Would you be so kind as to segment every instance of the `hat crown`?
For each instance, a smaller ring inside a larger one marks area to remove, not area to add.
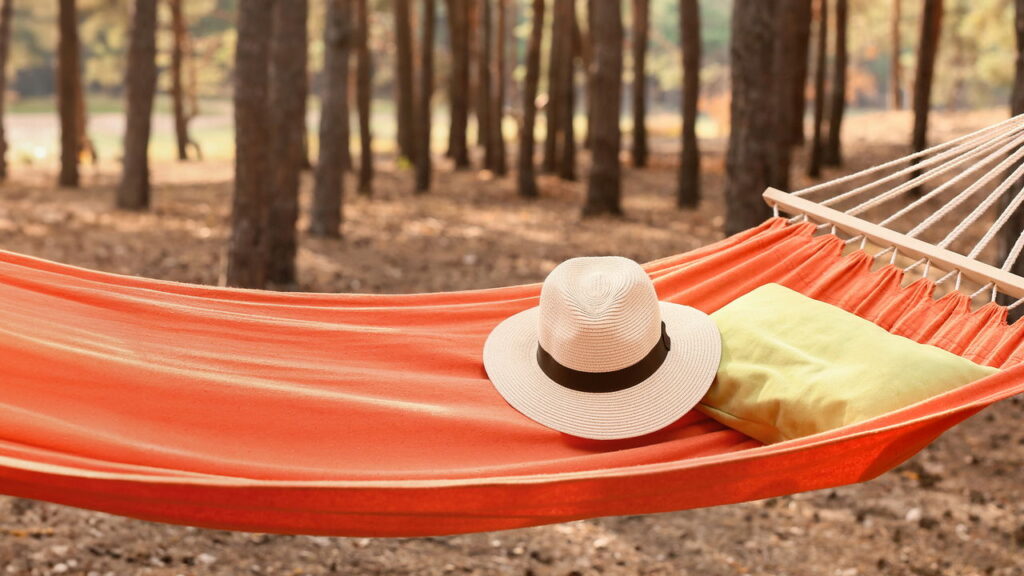
[[[571,369],[588,372],[609,372],[628,367],[644,358],[661,338],[661,313],[656,292],[650,278],[637,262],[621,257],[582,257],[564,261],[550,273],[542,287],[539,306],[538,339],[540,346],[559,363]]]

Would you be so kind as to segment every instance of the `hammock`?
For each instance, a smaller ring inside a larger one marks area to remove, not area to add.
[[[947,429],[994,402],[1024,391],[1024,323],[1006,325],[1006,309],[991,302],[972,312],[969,295],[955,289],[937,300],[930,297],[937,281],[926,277],[913,281],[896,260],[873,272],[874,255],[830,231],[834,223],[803,215],[795,222],[781,216],[708,247],[646,264],[661,298],[711,312],[763,283],[775,282],[858,314],[894,332],[1005,371],[874,420],[766,447],[693,411],[664,431],[629,441],[598,442],[573,439],[537,425],[509,407],[486,380],[480,350],[490,329],[505,317],[537,304],[540,284],[439,294],[375,295],[277,293],[205,287],[102,273],[0,251],[0,492],[155,521],[249,531],[360,536],[415,536],[498,530],[601,516],[651,513],[726,504],[866,481],[905,461]],[[773,204],[791,196],[777,193]]]

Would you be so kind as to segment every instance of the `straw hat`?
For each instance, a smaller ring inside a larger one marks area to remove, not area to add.
[[[690,410],[707,392],[717,372],[721,351],[720,335],[711,317],[693,308],[659,301],[651,279],[635,261],[620,257],[586,257],[567,260],[552,270],[542,286],[539,305],[505,319],[491,331],[483,350],[484,366],[497,391],[516,409],[541,424],[574,436],[593,439],[619,439],[643,435],[666,427]]]

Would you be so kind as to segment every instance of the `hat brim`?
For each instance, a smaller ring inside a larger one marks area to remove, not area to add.
[[[539,308],[531,308],[507,318],[494,328],[485,342],[483,356],[485,369],[492,383],[505,400],[524,415],[552,429],[581,438],[608,440],[636,437],[659,430],[676,421],[694,407],[708,391],[717,372],[721,355],[721,337],[713,320],[706,314],[691,307],[659,301],[662,318],[671,341],[671,348],[662,365],[652,376],[640,383],[620,391],[595,393],[578,391],[562,386],[546,376],[537,363],[537,337]]]

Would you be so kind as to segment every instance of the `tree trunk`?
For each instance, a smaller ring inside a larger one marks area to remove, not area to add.
[[[8,148],[4,124],[5,118],[5,101],[11,30],[11,23],[13,16],[13,0],[2,0],[0,7],[0,181],[6,180],[8,176],[8,169],[6,153]]]
[[[456,169],[468,168],[470,164],[467,140],[467,133],[469,113],[470,78],[469,41],[469,4],[471,0],[448,0],[448,8],[452,53],[452,67],[449,91],[450,97],[451,119],[449,137],[449,154],[453,160]]]
[[[619,120],[621,112],[623,27],[620,0],[595,0],[591,5],[593,12],[593,36],[595,44],[593,80],[595,110],[601,111],[593,117],[592,163],[585,205],[583,211],[584,215],[606,214],[621,215],[621,172],[619,158],[621,135]]]
[[[491,93],[493,84],[491,76],[491,36],[492,32],[491,17],[491,0],[479,0],[476,11],[477,21],[477,89],[476,93],[477,135],[477,144],[485,150],[485,167],[489,167],[491,162],[490,157],[493,153],[490,149],[491,144],[490,131],[492,126],[491,117]]]
[[[415,156],[415,141],[413,121],[413,99],[414,95],[411,14],[410,0],[394,0],[395,27],[396,67],[396,94],[398,143],[400,155],[411,161]]]
[[[943,5],[942,0],[924,0],[924,7],[921,22],[921,30],[914,90],[913,106],[914,110],[914,123],[912,145],[915,152],[925,149],[927,145],[927,127],[934,70],[940,36],[943,11]]]
[[[806,82],[806,64],[808,48],[808,38],[801,33],[805,26],[805,7],[809,13],[810,0],[782,0],[776,12],[776,27],[773,58],[775,62],[784,62],[792,64],[779,67],[775,76],[775,104],[777,112],[773,129],[779,143],[770,181],[771,185],[783,190],[789,189],[789,176],[793,148],[802,137],[803,99],[798,100],[795,93],[804,91]],[[802,60],[804,64],[803,71],[797,64]]]
[[[815,179],[821,175],[823,145],[822,138],[822,127],[824,115],[826,66],[827,62],[828,0],[817,0],[816,57],[814,95],[813,130],[813,135],[807,174]]]
[[[496,5],[497,10],[496,41],[493,52],[493,91],[492,108],[490,112],[491,126],[489,130],[489,136],[491,140],[488,157],[489,157],[488,167],[495,175],[502,176],[507,175],[507,163],[504,136],[502,126],[504,114],[505,88],[505,74],[506,44],[505,38],[507,27],[508,0],[497,0]]]
[[[732,81],[731,126],[726,166],[726,201],[727,207],[725,234],[731,235],[758,225],[771,215],[771,211],[762,199],[762,193],[769,184],[775,162],[774,156],[778,146],[778,137],[772,133],[775,99],[772,67],[777,5],[773,2],[736,2],[734,9],[731,34],[731,77]]]
[[[701,55],[700,20],[698,0],[682,0],[680,6],[680,18],[683,68],[682,111],[683,121],[679,178],[677,193],[677,205],[682,208],[698,206],[701,198],[700,179],[700,155],[696,132],[700,83],[699,79]]]
[[[435,0],[423,0],[423,21],[421,27],[420,64],[418,72],[418,84],[416,117],[418,121],[416,132],[416,182],[415,189],[416,193],[425,193],[430,190],[431,172],[430,141],[431,135],[431,99],[433,91],[433,64],[435,13]]]
[[[61,166],[58,185],[76,188],[79,184],[79,173],[78,166],[80,142],[79,135],[80,114],[78,96],[80,90],[79,45],[77,30],[77,13],[75,0],[60,0],[59,9],[58,82],[58,101],[61,129]]]
[[[835,5],[836,11],[835,16],[836,32],[834,50],[833,79],[831,90],[831,104],[829,110],[829,129],[827,145],[824,151],[823,160],[824,164],[831,166],[840,166],[842,162],[841,143],[841,130],[846,98],[847,52],[847,35],[848,5],[847,0],[837,0]]]
[[[125,81],[126,93],[126,123],[122,179],[117,194],[117,207],[124,209],[141,210],[149,207],[150,193],[148,151],[153,103],[157,77],[156,52],[157,0],[136,0],[129,41]]]
[[[345,120],[348,115],[348,57],[351,29],[350,1],[346,0],[328,0],[324,26],[324,37],[323,92],[321,98],[321,112],[319,134],[319,158],[315,172],[315,182],[309,233],[315,236],[339,237],[342,218],[342,202],[344,194],[344,181],[343,168],[345,148]]]
[[[903,105],[903,101],[901,87],[901,76],[902,68],[900,59],[901,53],[900,22],[901,24],[901,0],[892,0],[892,14],[890,36],[891,34],[890,77],[889,86],[890,98],[889,102],[892,109],[902,109]]]
[[[647,166],[647,138],[645,122],[646,114],[646,56],[648,37],[648,0],[633,0],[633,26],[634,30],[632,46],[633,50],[633,142],[632,154],[634,166],[639,167]]]
[[[581,51],[584,63],[586,88],[585,95],[585,109],[587,130],[583,140],[584,148],[588,150],[592,149],[592,137],[591,130],[594,114],[594,105],[592,77],[594,54],[593,21],[592,17],[593,11],[593,0],[587,0],[587,34],[580,33],[580,39]]]
[[[779,69],[776,78],[779,102],[778,115],[778,135],[781,142],[790,147],[800,144],[804,141],[804,115],[806,104],[806,87],[807,83],[812,0],[783,0],[777,13],[779,32],[776,37],[775,50],[775,60],[788,63]]]
[[[549,48],[547,78],[547,89],[548,95],[545,112],[545,136],[542,165],[543,171],[547,173],[556,173],[558,166],[559,152],[558,139],[560,130],[562,126],[561,116],[564,104],[564,100],[561,93],[563,84],[562,76],[563,70],[564,52],[569,50],[569,40],[564,33],[565,29],[564,21],[566,15],[563,4],[563,0],[553,0],[553,6],[551,22],[552,35]]]
[[[528,198],[538,197],[534,164],[534,150],[535,146],[534,133],[536,114],[536,102],[540,72],[541,49],[543,38],[545,0],[533,0],[532,25],[526,57],[526,75],[523,92],[523,118],[520,133],[518,184],[519,195]]]
[[[235,140],[235,186],[232,209],[232,227],[224,279],[227,285],[248,288],[264,288],[267,276],[267,252],[266,231],[271,181],[270,132],[270,110],[268,97],[270,41],[273,27],[272,9],[274,0],[240,0],[238,4],[234,102]]]
[[[188,132],[188,123],[190,118],[185,105],[183,70],[185,54],[189,43],[187,23],[184,11],[184,0],[169,0],[173,38],[171,53],[171,90],[178,159],[182,161],[188,160],[188,147],[191,142]]]
[[[371,111],[372,63],[369,48],[369,25],[367,0],[357,0],[356,4],[357,18],[356,34],[357,48],[357,105],[359,118],[360,140],[360,163],[359,180],[357,189],[360,194],[368,196],[372,194],[373,162],[371,124]]]
[[[274,7],[274,23],[271,43],[270,66],[270,93],[272,157],[274,165],[268,229],[269,281],[278,286],[290,286],[296,283],[296,254],[297,250],[296,227],[298,216],[298,199],[305,152],[304,148],[308,68],[308,0],[276,0]]]
[[[565,48],[561,62],[562,69],[560,73],[561,88],[555,94],[561,103],[559,113],[560,126],[557,131],[557,141],[560,157],[557,164],[558,174],[561,179],[570,181],[575,180],[575,134],[574,129],[575,107],[575,59],[578,52],[577,46],[569,40],[562,45]],[[565,14],[563,18],[564,34],[567,38],[573,38],[573,31],[578,29],[576,23],[575,0],[556,0],[558,9],[563,10]]]

